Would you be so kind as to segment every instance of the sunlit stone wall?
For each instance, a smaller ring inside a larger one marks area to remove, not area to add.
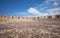
[[[5,16],[1,15],[0,18],[0,22],[7,22],[8,21],[7,16]]]
[[[11,16],[9,20],[9,22],[33,22],[37,20],[36,18],[30,17],[19,17]]]
[[[16,20],[15,21],[15,16],[11,16],[8,21],[11,22],[15,22]]]
[[[54,18],[51,16],[46,16],[48,17],[44,16],[43,18],[41,17],[19,17],[11,16],[8,20],[8,17],[3,15],[0,15],[0,22],[4,22],[2,21],[7,22],[32,22],[41,21],[42,20],[43,21],[48,20],[49,21],[56,20],[60,20],[60,15],[55,15],[55,18]]]

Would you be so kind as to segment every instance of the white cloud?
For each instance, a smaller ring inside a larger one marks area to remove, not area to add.
[[[45,16],[49,14],[47,13],[42,13],[36,9],[35,8],[31,8],[27,10],[29,13],[34,14],[38,16]]]
[[[27,10],[28,12],[33,14],[38,15],[40,14],[40,12],[34,8],[31,8]]]
[[[34,8],[31,8],[27,11],[30,13],[39,13],[39,11]]]
[[[41,4],[37,5],[37,7],[33,8],[29,8],[27,11],[32,14],[34,14],[38,16],[43,16],[52,15],[56,15],[60,14],[60,8],[57,7],[58,5],[59,7],[59,2],[60,0],[45,0],[45,2]],[[40,12],[43,11],[47,11],[43,13],[44,12]],[[54,7],[54,8],[50,8],[50,7]],[[49,11],[49,15],[48,13]],[[45,9],[46,9],[47,10],[45,10]],[[55,7],[55,6],[56,6],[56,7]]]
[[[58,3],[56,2],[53,3],[54,6],[58,6]]]
[[[54,15],[60,15],[60,8],[52,8],[45,11],[48,11],[43,13],[39,11],[35,8],[31,8],[27,10],[29,13],[34,14],[37,16],[45,16],[52,15],[54,18]],[[49,11],[49,15],[48,13]]]
[[[59,2],[60,0],[46,0],[45,2],[49,4],[49,3],[53,2],[54,3],[50,5],[54,6],[58,6],[59,4]]]
[[[53,8],[46,11],[50,12],[49,13],[49,15],[56,15],[60,14],[60,8]]]
[[[60,9],[60,8],[52,8],[47,10],[51,12],[52,11],[59,11]]]

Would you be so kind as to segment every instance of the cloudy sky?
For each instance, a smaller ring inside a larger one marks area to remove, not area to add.
[[[0,0],[0,15],[15,16],[42,16],[53,15],[60,14],[60,0]]]

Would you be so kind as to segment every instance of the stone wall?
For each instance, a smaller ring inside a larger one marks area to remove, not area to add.
[[[2,21],[7,22],[30,22],[41,21],[42,20],[43,21],[48,20],[49,21],[56,20],[60,20],[60,15],[56,15],[55,18],[52,18],[52,16],[47,16],[47,19],[44,15],[44,18],[38,17],[19,17],[11,16],[8,20],[7,16],[0,16],[0,22],[4,22]]]
[[[7,16],[0,16],[0,22],[3,22],[1,21],[6,22],[9,20],[7,20]]]

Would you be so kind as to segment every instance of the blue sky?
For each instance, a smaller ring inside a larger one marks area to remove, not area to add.
[[[3,14],[1,15],[14,16],[40,16],[53,15],[60,14],[60,0],[0,0],[0,15]]]

